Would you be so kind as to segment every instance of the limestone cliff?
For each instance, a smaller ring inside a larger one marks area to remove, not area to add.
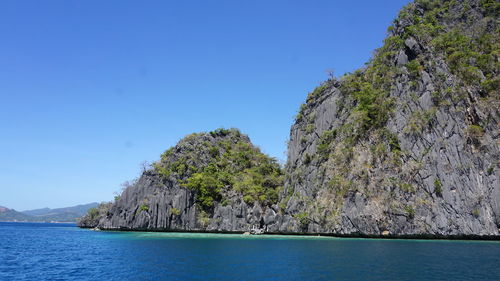
[[[331,78],[313,91],[302,106],[291,129],[285,176],[276,162],[263,154],[251,144],[248,138],[236,130],[220,130],[188,136],[167,152],[114,202],[93,210],[80,222],[80,226],[108,229],[172,231],[210,231],[241,232],[256,228],[275,233],[319,233],[335,235],[368,235],[483,236],[498,237],[500,224],[499,143],[500,105],[499,52],[500,48],[498,19],[500,4],[494,0],[417,0],[404,8],[388,31],[388,37],[364,68],[339,78]]]
[[[235,129],[228,130],[220,129],[209,133],[192,134],[184,138],[174,147],[166,151],[158,162],[154,163],[152,169],[146,169],[138,180],[129,185],[113,203],[101,205],[100,209],[94,209],[78,223],[83,227],[98,227],[102,229],[176,231],[208,231],[241,232],[254,229],[277,230],[276,219],[278,194],[283,184],[282,170],[274,159],[267,157],[251,144],[249,138]]]
[[[498,235],[500,224],[500,187],[498,178],[499,152],[499,31],[498,20],[499,4],[495,1],[468,0],[464,1],[417,1],[405,7],[389,29],[389,35],[366,67],[341,78],[328,80],[310,94],[301,109],[291,130],[289,146],[285,188],[281,198],[285,214],[280,227],[280,231],[345,234],[382,235]]]

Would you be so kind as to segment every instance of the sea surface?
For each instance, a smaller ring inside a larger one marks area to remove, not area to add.
[[[149,233],[141,232],[109,232],[80,229],[73,224],[15,223],[0,223],[0,280],[500,280],[500,241],[452,241],[394,240],[288,236],[249,236],[226,234]]]

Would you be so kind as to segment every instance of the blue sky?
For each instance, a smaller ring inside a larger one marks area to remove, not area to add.
[[[44,207],[60,207],[89,202],[111,200],[123,181],[139,176],[140,162],[157,160],[162,152],[189,133],[212,130],[219,127],[237,127],[247,134],[263,151],[285,162],[286,144],[295,114],[309,91],[327,78],[326,69],[332,69],[339,75],[360,68],[370,57],[374,48],[381,46],[387,28],[407,0],[377,1],[233,1],[64,1],[28,1],[0,0],[0,133],[0,205],[21,210]]]

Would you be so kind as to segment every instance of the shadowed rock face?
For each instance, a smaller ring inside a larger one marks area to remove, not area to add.
[[[284,183],[282,188],[282,173],[277,164],[252,146],[248,138],[235,130],[221,130],[188,136],[167,152],[114,202],[94,210],[80,221],[80,226],[114,229],[201,231],[248,231],[253,228],[260,228],[270,232],[293,233],[320,233],[340,235],[415,235],[460,236],[465,235],[498,236],[500,224],[500,186],[498,178],[499,152],[499,59],[498,4],[494,1],[422,1],[406,6],[389,29],[388,37],[365,68],[338,79],[330,79],[309,94],[291,129]]]
[[[285,187],[280,199],[286,204],[286,213],[280,226],[281,231],[299,231],[344,234],[366,234],[498,235],[500,222],[500,187],[498,179],[499,94],[498,89],[498,4],[472,1],[424,1],[418,1],[406,7],[390,29],[388,38],[367,67],[340,79],[327,81],[310,94],[291,129]]]
[[[163,154],[161,160],[154,164],[154,168],[144,171],[140,178],[124,190],[121,196],[110,206],[102,206],[99,216],[95,212],[94,219],[89,215],[80,221],[81,227],[98,227],[102,229],[126,229],[185,231],[249,231],[253,228],[265,229],[269,231],[277,231],[278,227],[276,219],[278,191],[282,186],[283,178],[281,169],[274,160],[264,155],[250,143],[250,139],[235,129],[190,135],[183,139],[174,147]],[[207,190],[202,190],[204,182],[210,182]],[[250,176],[260,180],[247,181]],[[201,179],[200,185],[196,180]]]

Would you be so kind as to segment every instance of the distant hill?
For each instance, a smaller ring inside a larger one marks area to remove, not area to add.
[[[14,211],[16,210],[5,208],[7,207],[0,206],[0,221],[28,221],[31,217],[31,216],[24,214],[20,212]]]
[[[80,205],[69,207],[53,209],[47,208],[38,209],[19,212],[15,210],[0,206],[0,221],[8,221],[31,222],[76,222],[77,218],[79,218],[86,214],[89,209],[98,206],[98,203],[90,203],[88,204]]]
[[[95,202],[87,204],[86,204],[69,207],[52,209],[48,208],[37,209],[31,210],[22,211],[22,213],[33,216],[44,216],[60,214],[67,213],[72,213],[78,215],[78,217],[80,217],[86,214],[89,209],[92,208],[97,207],[99,204]]]

